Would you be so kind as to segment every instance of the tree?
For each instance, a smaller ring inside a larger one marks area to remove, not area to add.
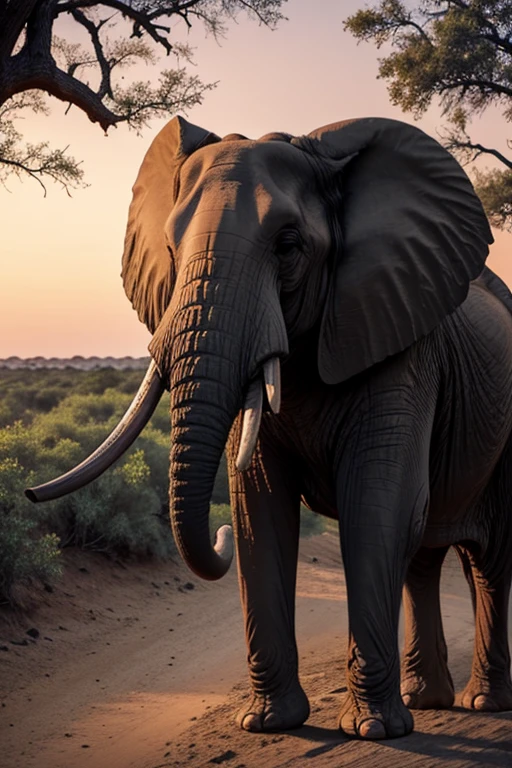
[[[171,21],[181,21],[189,28],[193,22],[201,22],[207,31],[218,37],[225,35],[227,20],[235,18],[242,9],[260,23],[273,28],[283,17],[279,9],[286,0],[0,0],[0,182],[4,183],[8,175],[30,175],[43,185],[45,177],[57,181],[67,190],[82,183],[83,173],[79,163],[64,150],[50,148],[47,142],[24,145],[14,121],[26,110],[47,114],[48,108],[42,91],[82,110],[105,131],[123,122],[138,132],[154,117],[172,115],[202,102],[203,97],[216,83],[203,83],[198,76],[187,73],[186,62],[191,63],[191,51],[188,46],[170,41]],[[158,50],[176,56],[176,67],[160,71],[158,85],[139,81],[124,86],[122,72],[137,62],[156,64]],[[86,42],[71,42],[57,35],[64,18]]]
[[[389,82],[388,89],[392,103],[420,117],[435,99],[441,104],[448,125],[442,137],[444,145],[465,165],[482,156],[493,156],[501,165],[491,170],[475,171],[474,182],[492,224],[497,227],[512,230],[512,159],[497,150],[471,138],[468,127],[471,117],[479,115],[492,106],[499,107],[506,122],[512,121],[512,0],[422,0],[414,9],[399,0],[382,0],[377,7],[360,10],[346,20],[345,27],[360,41],[373,41],[379,49],[384,43],[390,43],[394,51],[380,60],[379,75]]]

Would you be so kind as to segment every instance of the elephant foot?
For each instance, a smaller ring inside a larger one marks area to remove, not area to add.
[[[339,727],[348,737],[370,740],[393,738],[407,735],[413,730],[414,724],[413,717],[398,695],[383,702],[369,702],[358,700],[349,692],[342,708],[339,721]]]
[[[486,712],[496,712],[512,710],[512,685],[508,682],[498,684],[494,684],[488,681],[477,678],[472,678],[462,693],[461,702],[461,706],[467,709],[471,709]]]
[[[240,710],[236,719],[238,724],[242,729],[253,732],[266,732],[286,730],[300,727],[309,717],[310,710],[308,700],[301,686],[297,683],[295,687],[284,694],[271,693],[267,695],[259,693],[254,693],[251,701]]]
[[[401,692],[403,703],[410,709],[446,709],[452,707],[454,700],[454,688],[452,679],[449,671],[446,666],[443,671],[438,671],[434,674],[412,674],[404,676],[401,683]]]

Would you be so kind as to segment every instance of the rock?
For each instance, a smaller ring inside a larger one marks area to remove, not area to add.
[[[209,760],[209,763],[216,764],[221,764],[230,760],[236,757],[236,753],[231,750],[227,750],[227,751]]]
[[[187,590],[191,590],[195,589],[195,584],[194,584],[191,582],[187,582],[182,586]]]
[[[21,639],[23,640],[12,640],[10,641],[12,645],[21,646],[28,646],[28,640],[25,638]]]
[[[26,634],[30,637],[36,639],[40,636],[40,631],[36,628],[31,628],[27,630]]]
[[[7,651],[9,650],[8,646],[4,645],[0,645],[0,651]]]

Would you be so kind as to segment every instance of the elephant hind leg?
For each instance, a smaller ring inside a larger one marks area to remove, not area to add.
[[[401,692],[404,703],[411,709],[439,709],[452,707],[454,700],[454,687],[447,663],[447,649],[443,630],[440,606],[440,578],[442,565],[449,547],[430,549],[422,546],[411,561],[406,578],[403,596],[405,627],[405,642],[402,660]]]
[[[471,576],[469,580],[473,582],[475,594],[475,641],[471,677],[462,694],[461,703],[464,708],[498,712],[512,709],[512,684],[510,672],[510,654],[508,640],[508,610],[512,571],[509,563],[502,562],[498,563],[495,554],[478,554],[462,546],[464,558],[471,566]]]
[[[485,711],[499,711],[512,710],[512,684],[510,670],[511,659],[508,638],[508,620],[509,600],[512,577],[512,517],[511,513],[512,487],[512,441],[511,437],[478,510],[483,525],[489,532],[489,539],[484,549],[470,544],[458,546],[466,577],[470,585],[475,613],[475,641],[471,677],[462,695],[461,703],[463,707]]]

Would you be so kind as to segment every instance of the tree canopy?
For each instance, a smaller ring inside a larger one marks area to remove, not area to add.
[[[471,135],[469,124],[472,117],[481,115],[488,107],[499,107],[506,123],[512,121],[512,0],[419,0],[413,4],[394,0],[382,0],[378,6],[358,11],[346,20],[344,27],[360,41],[372,41],[379,48],[386,43],[391,45],[392,52],[380,60],[379,75],[387,81],[391,102],[419,118],[435,100],[441,104],[447,123],[442,143],[464,163],[471,163],[481,156],[493,156],[500,165],[490,170],[475,170],[474,183],[493,225],[512,230],[512,159],[494,147],[484,145]]]
[[[122,122],[138,132],[153,117],[172,115],[200,103],[204,95],[216,83],[203,83],[198,76],[189,74],[186,65],[191,62],[192,52],[188,46],[171,40],[171,34],[179,20],[188,27],[199,21],[215,37],[224,36],[228,21],[243,11],[260,23],[273,28],[284,17],[280,9],[285,0],[0,0],[0,182],[4,183],[8,175],[30,175],[44,185],[44,178],[59,182],[66,190],[83,182],[83,172],[79,163],[63,149],[52,149],[47,142],[25,145],[15,122],[25,110],[47,114],[48,108],[44,92],[82,110],[105,131]],[[156,65],[159,52],[175,56],[175,67],[159,71],[158,85],[149,80],[125,83],[125,70],[138,62]],[[58,35],[64,19],[71,33],[70,40]]]

